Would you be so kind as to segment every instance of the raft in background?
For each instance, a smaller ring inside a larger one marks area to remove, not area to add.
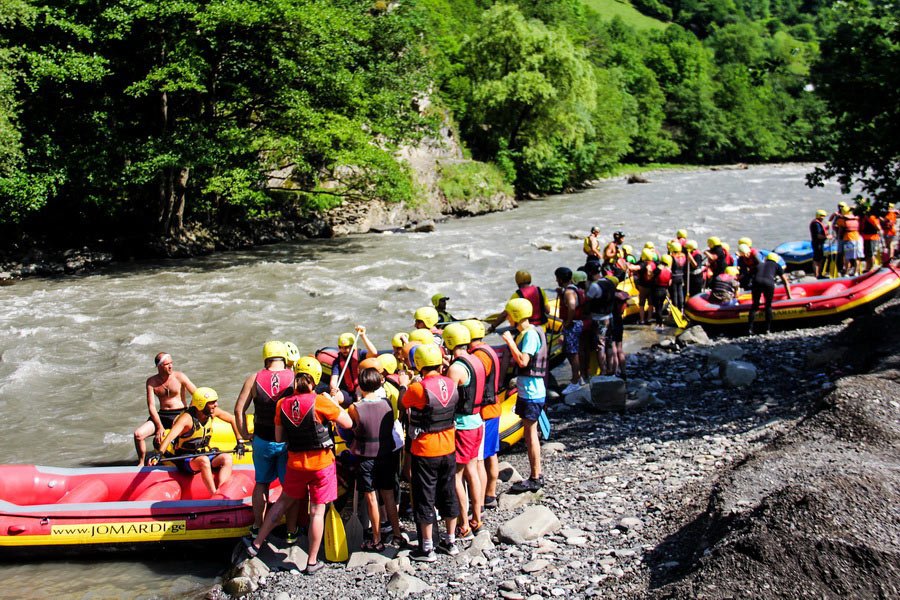
[[[251,498],[255,480],[253,466],[235,465],[231,478],[216,495],[210,496],[200,477],[182,474],[172,467],[142,467],[62,468],[27,465],[0,465],[0,555],[14,557],[99,551],[137,550],[160,546],[239,538],[247,534],[253,521]],[[281,491],[277,483],[270,493],[275,500]]]
[[[783,243],[776,247],[773,251],[784,259],[787,271],[802,270],[809,272],[813,272],[813,251],[811,241],[807,240],[803,241],[795,241]],[[824,252],[825,257],[833,256],[836,252],[836,245],[833,239],[825,241]]]
[[[792,299],[787,299],[784,287],[776,287],[773,305],[773,328],[786,329],[797,327],[807,327],[840,320],[870,310],[893,297],[900,286],[900,271],[892,265],[852,278],[824,279],[791,285]],[[751,303],[751,294],[743,294],[733,303],[722,305],[709,302],[709,293],[704,293],[688,299],[684,314],[710,331],[729,331],[737,333],[746,333]],[[761,327],[766,317],[762,304],[756,316],[757,326]]]

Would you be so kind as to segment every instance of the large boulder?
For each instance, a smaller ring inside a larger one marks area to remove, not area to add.
[[[698,324],[687,329],[676,337],[677,342],[684,346],[696,344],[699,345],[707,345],[711,343],[710,339],[703,328]]]
[[[723,344],[710,349],[707,359],[708,368],[713,368],[724,362],[737,360],[743,356],[744,350],[739,346],[735,344]]]
[[[411,594],[418,594],[430,589],[429,584],[418,578],[402,572],[395,572],[391,577],[387,585],[387,591],[392,592],[402,597],[405,597]]]
[[[594,408],[601,411],[621,411],[626,409],[627,390],[625,381],[620,378],[611,376],[595,376],[590,379],[591,397]]]
[[[550,509],[541,505],[535,505],[528,508],[516,517],[502,524],[497,531],[497,538],[504,543],[519,545],[559,530],[562,526],[560,521]]]
[[[734,388],[748,385],[754,381],[757,375],[757,370],[754,364],[743,361],[728,361],[720,364],[719,369],[719,374],[723,384],[727,387]]]

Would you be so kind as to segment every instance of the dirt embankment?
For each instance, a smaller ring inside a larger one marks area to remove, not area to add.
[[[699,513],[683,512],[684,524],[661,542],[644,560],[651,572],[649,590],[639,598],[668,599],[726,598],[900,598],[900,360],[900,306],[895,302],[880,314],[858,319],[839,334],[830,350],[831,360],[858,373],[842,377],[803,421],[719,477],[707,499],[698,499]]]

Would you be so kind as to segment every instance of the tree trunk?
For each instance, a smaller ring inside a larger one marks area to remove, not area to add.
[[[190,168],[184,167],[179,172],[177,179],[173,178],[173,211],[171,220],[169,233],[174,237],[181,237],[184,232],[183,222],[186,194],[186,188],[190,172]]]

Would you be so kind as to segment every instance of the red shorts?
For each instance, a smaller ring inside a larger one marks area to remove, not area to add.
[[[288,468],[283,486],[284,493],[293,498],[303,499],[308,496],[311,503],[316,504],[325,504],[337,499],[337,487],[336,466],[333,461],[329,466],[316,471],[310,471]]]
[[[469,430],[456,429],[456,463],[459,465],[468,463],[472,460],[478,458],[484,432],[484,426],[482,423],[478,428]]]

